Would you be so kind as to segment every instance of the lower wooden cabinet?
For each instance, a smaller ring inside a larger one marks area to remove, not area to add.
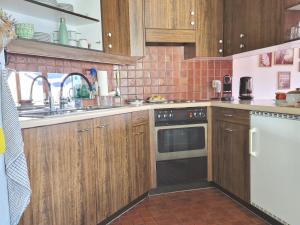
[[[141,114],[123,114],[82,121],[22,130],[25,146],[25,153],[28,161],[29,173],[32,190],[32,198],[29,206],[24,215],[20,224],[25,225],[96,225],[127,205],[132,201],[150,190],[150,159],[148,110]]]
[[[30,204],[26,210],[21,222],[24,225],[36,225],[95,224],[96,220],[95,177],[94,163],[95,153],[92,148],[92,140],[90,134],[92,131],[92,126],[91,121],[83,121],[83,122],[63,124],[29,129],[24,129],[23,132],[25,152],[28,162],[30,180],[32,191],[32,196]]]
[[[130,195],[130,199],[133,200],[147,192],[151,188],[150,177],[150,150],[149,152],[150,147],[149,126],[149,115],[148,111],[141,111],[143,112],[132,113],[131,146],[129,154],[130,154],[129,160],[130,178],[130,188],[131,186]]]
[[[241,199],[248,202],[250,201],[250,167],[249,144],[249,112],[241,110],[224,109],[214,108],[213,111],[213,176],[214,182]]]

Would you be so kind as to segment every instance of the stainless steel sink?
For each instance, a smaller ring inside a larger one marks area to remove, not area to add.
[[[19,116],[22,117],[39,118],[54,117],[67,115],[75,113],[80,113],[84,112],[100,110],[104,110],[109,109],[123,107],[121,106],[95,106],[91,107],[80,108],[68,109],[58,109],[54,111],[50,111],[49,108],[38,109],[32,110],[23,111],[19,111]]]

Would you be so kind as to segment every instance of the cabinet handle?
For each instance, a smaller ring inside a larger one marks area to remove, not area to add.
[[[229,132],[233,132],[233,130],[229,128],[226,128],[225,131]]]
[[[104,124],[102,125],[97,126],[97,128],[101,129],[106,128],[109,126],[106,124]]]
[[[108,47],[110,49],[112,49],[112,44],[109,44]]]
[[[223,44],[223,40],[221,38],[219,41],[219,44]]]
[[[241,39],[245,37],[245,34],[241,33],[240,36]]]
[[[112,33],[110,32],[108,33],[107,34],[108,37],[112,37]]]
[[[254,157],[258,156],[257,155],[257,153],[253,151],[253,138],[254,134],[258,131],[257,130],[256,128],[253,128],[249,130],[249,154]]]
[[[246,48],[245,47],[245,45],[244,44],[240,44],[240,49]]]
[[[191,21],[191,25],[194,26],[195,25],[195,21]]]
[[[190,15],[191,13],[191,16],[193,16],[195,15],[195,11],[191,11]]]
[[[231,114],[224,114],[225,117],[233,117],[233,115]]]
[[[87,132],[91,130],[89,129],[82,129],[77,131],[80,133]]]
[[[219,49],[219,53],[223,53],[223,49]]]

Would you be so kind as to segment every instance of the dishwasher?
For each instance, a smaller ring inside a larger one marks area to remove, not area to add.
[[[261,112],[253,111],[251,114],[251,127],[249,135],[250,139],[251,173],[251,204],[275,219],[284,224],[296,225],[300,225],[300,116],[276,113]]]

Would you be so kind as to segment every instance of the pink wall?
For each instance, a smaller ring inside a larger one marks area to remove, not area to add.
[[[274,53],[273,58],[272,67],[263,68],[258,66],[259,58],[258,60],[258,55],[236,59],[233,60],[233,95],[237,100],[239,93],[239,83],[240,77],[245,76],[249,76],[253,77],[254,94],[253,94],[255,99],[275,99],[275,92],[278,92],[277,85],[277,76],[278,72],[291,71],[291,89],[300,88],[300,78],[299,65],[300,61],[299,54],[299,48],[294,49],[294,65],[274,65]],[[290,90],[282,90],[281,91],[287,92]]]

